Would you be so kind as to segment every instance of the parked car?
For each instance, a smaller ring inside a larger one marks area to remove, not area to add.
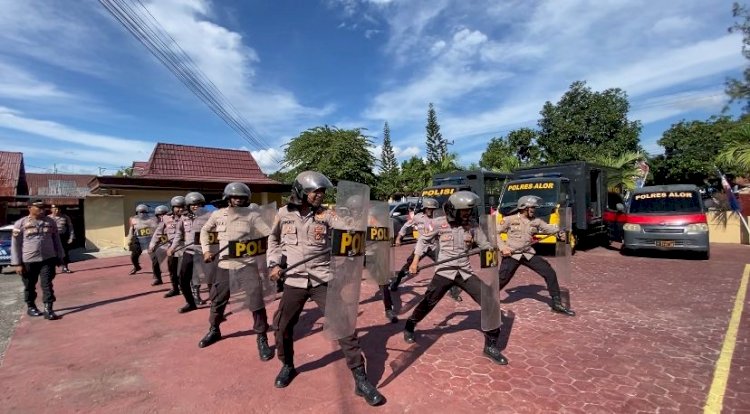
[[[409,220],[410,212],[414,210],[416,204],[409,202],[397,202],[389,204],[390,212],[390,216],[392,217],[394,226],[394,233],[397,235],[405,223]],[[402,241],[413,240],[413,232],[408,232],[402,239]]]
[[[11,260],[11,241],[13,225],[7,225],[0,227],[0,274],[5,266],[10,266]]]

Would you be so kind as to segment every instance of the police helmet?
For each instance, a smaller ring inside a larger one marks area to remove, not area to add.
[[[170,201],[170,206],[173,207],[185,207],[186,204],[185,197],[181,196],[174,196]]]
[[[297,175],[293,184],[291,192],[290,203],[297,204],[302,204],[308,193],[325,187],[326,189],[333,188],[333,185],[329,179],[324,175],[318,172],[312,171],[305,171]]]
[[[169,213],[170,210],[169,209],[166,205],[160,205],[155,208],[155,215],[163,215]]]
[[[139,204],[136,208],[135,210],[137,214],[144,213],[148,213],[149,209],[147,205],[143,204]]]
[[[201,193],[197,192],[189,192],[185,197],[185,202],[188,206],[195,205],[205,205],[206,201],[204,196]]]
[[[539,203],[541,200],[539,197],[531,195],[527,195],[519,198],[517,202],[517,210],[524,210],[529,207],[539,207]]]
[[[230,197],[244,197],[249,199],[251,196],[251,191],[249,187],[245,184],[241,182],[232,182],[227,184],[224,190],[223,199],[226,200]]]
[[[444,211],[448,220],[451,221],[456,221],[457,217],[456,213],[458,210],[469,209],[476,209],[479,203],[479,196],[470,191],[459,191],[452,194],[443,206]]]
[[[425,209],[436,209],[440,206],[437,200],[433,198],[424,198],[422,201],[422,208]]]

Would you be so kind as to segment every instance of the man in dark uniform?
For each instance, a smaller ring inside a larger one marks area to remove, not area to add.
[[[54,293],[53,282],[55,275],[56,265],[62,263],[65,253],[57,230],[57,226],[54,220],[44,215],[44,203],[40,200],[32,200],[28,203],[29,215],[14,222],[11,243],[11,265],[15,267],[16,273],[21,276],[24,286],[24,298],[27,305],[27,315],[32,316],[42,316],[35,303],[36,295],[36,283],[41,279],[41,287],[43,292],[44,314],[45,319],[50,320],[59,319],[53,309],[53,303],[56,299]]]
[[[418,259],[429,247],[428,243],[434,240],[438,243],[439,254],[437,262],[464,254],[476,246],[482,249],[493,249],[487,238],[472,217],[472,211],[479,203],[479,197],[471,191],[458,191],[451,195],[444,205],[445,216],[437,218],[434,222],[435,230],[427,239],[420,238],[415,249],[416,254],[410,266],[410,272],[414,274],[418,272]],[[464,290],[475,302],[480,303],[482,282],[473,271],[468,257],[463,257],[437,266],[433,277],[424,296],[407,321],[404,332],[404,340],[408,343],[415,343],[415,325],[423,320],[449,290],[453,286],[457,286]],[[501,353],[497,345],[499,332],[499,328],[484,332],[485,337],[484,354],[497,364],[505,365],[509,362]]]
[[[334,187],[329,179],[319,172],[306,171],[299,174],[294,181],[289,204],[279,210],[268,243],[268,267],[271,272],[271,280],[278,280],[281,275],[282,256],[286,256],[286,261],[291,265],[317,254],[330,250],[332,225],[337,218],[335,214],[321,205],[327,189]],[[294,328],[306,302],[311,298],[325,314],[328,283],[332,277],[329,257],[321,256],[308,262],[303,266],[296,267],[285,274],[285,284],[278,311],[275,315],[277,354],[283,365],[275,381],[275,387],[282,388],[288,386],[297,374],[294,364],[294,351],[293,342]],[[355,381],[355,393],[363,397],[369,405],[380,405],[386,400],[368,380],[364,364],[364,359],[356,333],[338,340],[348,366],[351,370]]]
[[[154,234],[149,246],[149,252],[154,253],[161,243],[160,240],[164,234],[167,236],[167,241],[162,244],[169,247],[177,233],[177,225],[185,208],[185,198],[182,196],[175,196],[170,200],[171,214],[164,215]],[[180,294],[178,271],[179,258],[182,254],[181,250],[177,255],[169,254],[169,250],[167,253],[167,266],[170,274],[171,288],[164,296],[166,298],[176,296]]]
[[[396,246],[401,246],[401,239],[405,236],[408,229],[416,230],[419,234],[418,238],[423,239],[423,242],[427,248],[419,259],[426,256],[435,261],[438,253],[435,242],[429,242],[434,231],[433,220],[434,211],[439,207],[438,201],[432,198],[423,198],[422,203],[422,210],[415,215],[401,227],[395,241]],[[390,290],[395,292],[404,277],[408,274],[409,268],[415,257],[416,251],[414,249],[400,270],[397,275],[390,284]],[[458,286],[453,286],[449,292],[449,296],[457,302],[461,302],[460,289]]]
[[[213,212],[201,229],[200,240],[205,262],[210,262],[217,259],[211,250],[210,241],[210,233],[215,232],[219,242],[220,254],[216,279],[212,285],[210,292],[211,307],[209,316],[210,330],[199,343],[200,348],[206,347],[221,339],[220,323],[224,320],[224,312],[230,298],[230,271],[240,269],[246,266],[257,267],[257,257],[230,258],[227,251],[230,242],[247,240],[252,234],[268,234],[270,231],[258,212],[248,208],[251,192],[248,186],[240,182],[233,182],[226,186],[224,192],[224,199],[228,201],[228,206]],[[269,327],[266,309],[263,303],[262,291],[257,290],[253,292],[261,297],[250,298],[258,308],[251,310],[254,323],[253,329],[257,334],[256,340],[260,359],[265,362],[273,358],[274,352],[268,344],[267,333]],[[252,276],[261,277],[256,274]]]
[[[165,211],[154,217],[148,214],[148,207],[144,204],[139,204],[136,208],[136,215],[129,218],[129,228],[127,238],[127,245],[131,253],[130,257],[134,268],[128,274],[133,275],[142,269],[139,263],[139,259],[144,249],[148,250],[149,245],[153,235],[160,221],[160,217],[167,212]],[[152,266],[153,278],[152,286],[163,284],[158,260],[155,254],[149,253]]]
[[[61,207],[53,204],[51,207],[51,213],[50,217],[54,220],[57,226],[59,235],[64,249],[65,254],[62,265],[61,271],[64,273],[71,273],[68,267],[70,262],[69,255],[69,251],[75,238],[73,224],[70,217],[62,211]]]
[[[499,277],[501,290],[510,282],[520,265],[524,265],[539,274],[545,279],[549,293],[552,298],[551,310],[569,316],[574,316],[575,312],[567,307],[562,303],[560,289],[556,273],[550,264],[544,258],[537,256],[535,250],[531,247],[534,235],[539,234],[551,235],[556,234],[564,241],[565,233],[560,231],[558,226],[549,224],[534,216],[540,198],[533,196],[521,196],[517,203],[516,214],[504,217],[498,228],[498,234],[507,233],[507,242],[498,237],[498,244],[503,257],[499,269]]]

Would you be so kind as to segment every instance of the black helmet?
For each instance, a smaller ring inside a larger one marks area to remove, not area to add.
[[[205,197],[200,193],[198,192],[189,192],[185,197],[185,202],[188,206],[195,205],[205,205],[206,203]]]
[[[479,196],[470,191],[459,191],[452,194],[443,206],[444,211],[448,220],[451,221],[456,221],[457,217],[456,213],[458,210],[469,209],[473,210],[476,209],[479,203]]]
[[[297,204],[302,204],[308,193],[325,187],[326,189],[333,188],[333,185],[329,179],[324,175],[318,172],[312,171],[306,171],[297,175],[293,184],[291,192],[290,203]]]
[[[230,197],[245,197],[249,199],[251,196],[251,191],[249,187],[245,184],[241,182],[232,182],[227,184],[224,190],[223,199],[226,200]]]
[[[160,205],[155,208],[155,215],[163,215],[169,213],[169,208],[165,205]]]
[[[185,197],[181,196],[174,196],[170,201],[171,208],[172,207],[185,207],[186,203]]]
[[[149,209],[147,205],[143,204],[139,204],[136,208],[135,210],[137,214],[144,213],[148,213],[148,211]]]

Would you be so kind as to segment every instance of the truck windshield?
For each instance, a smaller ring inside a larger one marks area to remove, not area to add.
[[[664,192],[655,192],[639,193],[634,195],[630,203],[629,213],[701,213],[702,209],[699,192],[673,192],[668,191]]]
[[[550,215],[558,203],[559,197],[559,183],[547,181],[543,182],[509,183],[505,188],[500,205],[500,210],[501,214],[506,215],[516,208],[518,199],[523,196],[530,195],[538,197],[542,199],[539,206],[536,211],[536,216],[543,217]]]

